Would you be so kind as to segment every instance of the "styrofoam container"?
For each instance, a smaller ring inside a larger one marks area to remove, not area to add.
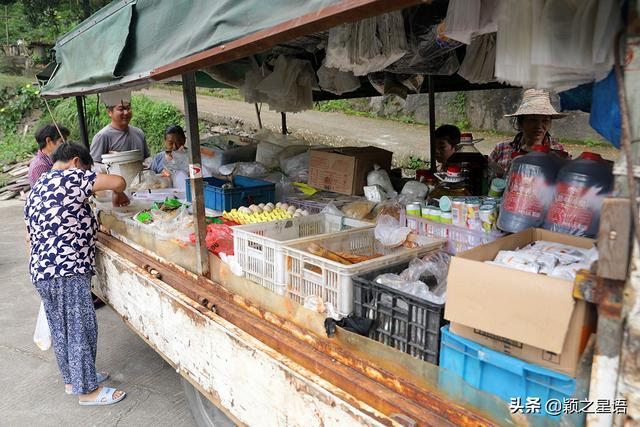
[[[346,252],[363,256],[371,256],[375,254],[383,255],[361,263],[346,265],[309,253],[307,249],[311,241],[290,243],[283,245],[283,252],[285,256],[285,283],[287,296],[300,304],[304,304],[306,298],[312,295],[320,297],[325,302],[331,303],[339,314],[346,316],[351,313],[353,306],[353,276],[371,271],[417,257],[421,257],[430,252],[441,248],[445,242],[441,239],[432,238],[429,244],[418,248],[410,249],[401,247],[397,248],[389,248],[382,245],[375,239],[374,228],[347,231],[327,236],[316,237],[312,241],[323,248],[336,252]]]
[[[233,227],[235,257],[242,267],[244,275],[250,280],[260,284],[266,288],[281,295],[285,293],[284,279],[285,269],[285,260],[282,248],[283,244],[289,244],[316,238],[320,235],[339,232],[346,229],[355,228],[371,228],[373,224],[363,221],[333,215],[317,214],[284,220],[279,220]]]

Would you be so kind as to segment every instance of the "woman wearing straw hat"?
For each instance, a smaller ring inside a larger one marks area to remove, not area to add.
[[[551,104],[549,93],[541,90],[529,89],[524,92],[522,101],[516,112],[504,117],[515,117],[519,133],[511,140],[499,143],[489,155],[489,159],[493,166],[497,165],[496,169],[500,175],[508,170],[514,156],[523,151],[529,151],[533,145],[541,144],[547,146],[553,151],[565,157],[568,156],[561,144],[555,142],[549,133],[552,120],[567,116],[557,112]]]

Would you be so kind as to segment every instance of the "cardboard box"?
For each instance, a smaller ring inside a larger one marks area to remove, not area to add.
[[[583,301],[576,302],[573,298],[573,282],[540,274],[535,274],[484,263],[484,261],[493,260],[500,250],[514,250],[525,246],[533,241],[544,240],[585,248],[592,248],[594,240],[561,234],[539,229],[530,229],[523,232],[501,238],[457,255],[452,260],[448,276],[447,299],[444,317],[452,322],[451,332],[493,349],[575,377],[579,359],[591,332],[595,329],[595,313],[592,307]]]
[[[382,169],[389,171],[391,167],[392,152],[375,147],[352,147],[317,149],[310,150],[308,183],[311,187],[348,195],[364,195],[363,187],[367,185],[367,175],[376,163]]]

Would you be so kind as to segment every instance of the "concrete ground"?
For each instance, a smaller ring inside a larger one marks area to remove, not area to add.
[[[80,407],[76,398],[64,394],[63,386],[52,349],[43,352],[37,348],[32,339],[40,300],[28,277],[27,268],[27,255],[24,240],[24,223],[22,217],[22,201],[0,202],[0,270],[3,276],[0,282],[0,384],[2,384],[3,396],[0,400],[0,426],[148,426],[191,426],[195,424],[184,397],[179,375],[158,355],[123,324],[121,320],[106,306],[98,310],[99,336],[97,363],[98,369],[110,372],[111,378],[104,384],[125,390],[128,395],[125,400],[113,406],[95,407]]]

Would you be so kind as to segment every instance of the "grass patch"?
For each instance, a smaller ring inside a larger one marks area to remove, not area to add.
[[[0,73],[0,89],[11,88],[16,88],[21,86],[25,86],[28,84],[33,84],[35,80],[28,77],[13,75],[5,74]]]
[[[347,115],[362,117],[374,118],[378,118],[378,116],[372,112],[356,110],[348,100],[343,99],[334,100],[320,101],[315,104],[314,110],[322,112],[340,112]]]
[[[24,136],[14,133],[6,133],[0,142],[0,164],[9,164],[28,159],[36,152],[38,147],[33,134],[28,134]]]
[[[559,142],[564,145],[583,146],[587,148],[610,148],[614,146],[606,141],[597,141],[590,138],[586,138],[582,140],[559,139]]]

